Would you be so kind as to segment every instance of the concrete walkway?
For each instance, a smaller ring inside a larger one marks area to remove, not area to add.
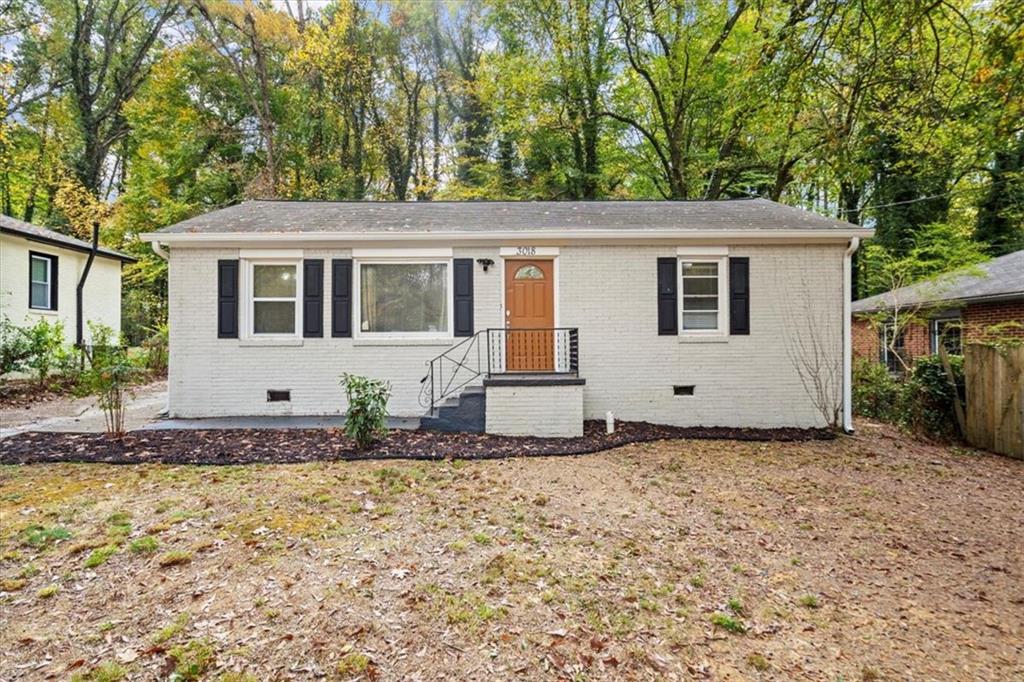
[[[92,396],[81,398],[68,397],[34,403],[23,407],[0,410],[0,439],[29,431],[72,432],[101,432],[105,430],[104,412],[96,406],[96,399]],[[126,406],[125,427],[129,430],[138,429],[159,418],[167,406],[167,385],[165,380],[139,387]]]

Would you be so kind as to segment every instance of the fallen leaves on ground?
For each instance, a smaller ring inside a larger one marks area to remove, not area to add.
[[[773,442],[674,440],[635,444],[589,456],[478,461],[371,461],[206,467],[168,464],[45,464],[0,466],[0,647],[5,679],[194,677],[205,679],[848,679],[1013,679],[1024,676],[1023,463],[963,449],[920,444],[884,427],[864,423],[858,435],[829,441]],[[104,562],[86,567],[89,552],[75,547],[111,548]],[[131,549],[144,536],[151,552]],[[273,442],[288,457],[288,443]]]

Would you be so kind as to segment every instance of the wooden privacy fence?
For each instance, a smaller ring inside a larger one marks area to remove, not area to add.
[[[964,368],[966,391],[966,418],[967,440],[973,446],[1018,458],[1024,458],[1024,346],[1000,350],[987,346],[972,344],[965,347]]]

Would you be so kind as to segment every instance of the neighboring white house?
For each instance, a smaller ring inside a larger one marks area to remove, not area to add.
[[[42,319],[63,323],[66,342],[75,343],[78,317],[77,290],[92,249],[91,243],[0,214],[0,313],[17,326],[28,327]],[[101,247],[97,251],[82,291],[82,310],[84,342],[89,342],[88,322],[103,323],[119,333],[121,326],[121,264],[135,260],[126,255]]]
[[[615,418],[679,425],[750,427],[821,427],[838,415],[849,428],[849,271],[851,254],[870,230],[763,199],[704,202],[428,202],[406,203],[251,201],[190,219],[142,237],[169,259],[170,413],[176,417],[340,414],[346,409],[338,375],[348,371],[392,382],[391,415],[422,416],[431,428],[556,436],[580,434],[583,419]]]

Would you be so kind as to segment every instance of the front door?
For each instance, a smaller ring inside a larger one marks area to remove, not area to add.
[[[555,369],[554,344],[554,305],[553,260],[507,260],[505,264],[506,312],[506,370],[512,372],[549,372]]]

